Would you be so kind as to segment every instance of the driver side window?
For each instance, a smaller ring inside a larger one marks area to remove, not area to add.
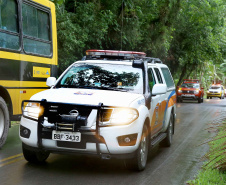
[[[148,68],[148,82],[150,90],[152,93],[152,89],[153,87],[156,83],[154,75],[152,68]]]

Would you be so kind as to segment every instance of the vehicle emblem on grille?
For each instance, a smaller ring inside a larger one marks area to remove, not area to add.
[[[190,91],[187,91],[188,94]]]
[[[79,114],[78,110],[72,110],[68,113],[72,116],[73,116],[77,117]]]

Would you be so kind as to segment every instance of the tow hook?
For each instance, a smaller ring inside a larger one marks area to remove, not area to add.
[[[111,155],[107,154],[102,154],[101,157],[101,159],[106,160],[107,160],[111,159]]]

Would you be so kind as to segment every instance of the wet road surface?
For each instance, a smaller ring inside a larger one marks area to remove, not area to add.
[[[23,157],[21,147],[21,143],[18,136],[19,130],[19,125],[15,123],[9,132],[9,136],[5,145],[0,151],[0,185],[44,185],[48,184],[61,185],[110,184],[124,185],[125,184],[134,185],[181,185],[186,184],[186,181],[192,179],[196,174],[203,162],[201,158],[208,149],[208,145],[199,145],[216,134],[208,129],[212,123],[219,123],[226,118],[226,99],[222,100],[218,99],[212,99],[206,100],[201,104],[194,102],[179,103],[177,106],[177,114],[175,134],[173,137],[173,145],[169,148],[157,147],[153,149],[148,161],[146,169],[142,172],[136,172],[128,171],[124,166],[122,161],[112,160],[101,160],[97,158],[78,157],[65,155],[51,154],[44,165],[36,165],[28,163]]]

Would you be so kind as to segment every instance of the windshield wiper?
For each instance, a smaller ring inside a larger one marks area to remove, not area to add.
[[[86,86],[72,85],[60,85],[61,88],[77,88],[92,89],[106,90],[119,91],[126,92],[131,90],[133,89],[128,89],[113,87],[108,87],[100,86],[102,87],[96,86]]]
[[[91,89],[95,89],[95,87],[91,86],[75,85],[60,85],[60,87],[65,88],[78,88]]]
[[[127,89],[114,87],[97,87],[97,89],[108,90],[118,91],[127,92]]]

